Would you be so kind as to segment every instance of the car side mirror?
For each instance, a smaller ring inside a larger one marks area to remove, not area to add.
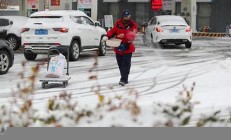
[[[10,21],[10,25],[13,25],[13,21]]]
[[[100,22],[96,21],[95,22],[95,26],[101,26]]]
[[[148,25],[148,23],[146,21],[143,25],[143,27],[147,27]]]

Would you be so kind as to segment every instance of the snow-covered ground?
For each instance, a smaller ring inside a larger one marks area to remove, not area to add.
[[[126,98],[130,98],[128,92],[131,87],[137,90],[140,96],[138,104],[143,107],[149,107],[153,105],[153,102],[161,102],[168,103],[175,102],[175,98],[183,88],[184,85],[190,88],[194,81],[196,84],[193,98],[194,102],[199,100],[200,104],[196,106],[195,114],[208,112],[212,110],[219,109],[223,110],[231,106],[231,57],[231,38],[198,38],[193,41],[192,49],[187,49],[183,46],[167,46],[163,48],[154,48],[151,46],[144,46],[140,35],[139,34],[135,42],[137,48],[136,53],[133,54],[131,73],[129,79],[129,85],[121,88],[118,84],[120,76],[113,51],[109,49],[106,56],[102,57],[99,57],[99,62],[97,74],[99,79],[98,81],[101,88],[101,93],[106,97],[113,97],[116,95],[122,95]],[[94,106],[98,101],[97,96],[91,91],[91,87],[95,85],[95,81],[90,81],[89,76],[93,74],[88,72],[90,68],[92,68],[94,61],[94,52],[84,52],[78,62],[70,62],[70,73],[71,79],[66,89],[62,88],[62,85],[53,83],[49,85],[49,89],[42,89],[39,80],[37,80],[36,87],[36,91],[34,95],[34,100],[36,105],[40,106],[51,97],[65,90],[72,94],[73,100],[77,100],[80,104],[85,104],[89,106]],[[16,88],[18,82],[20,82],[18,74],[21,70],[21,62],[25,60],[23,54],[19,53],[15,53],[15,64],[10,70],[8,74],[0,76],[0,104],[6,103],[11,97],[12,90]],[[41,69],[39,77],[41,77],[47,71],[45,66]],[[29,62],[28,69],[37,63],[36,61],[34,62]],[[47,56],[42,55],[38,58],[43,58]],[[112,89],[108,88],[111,86],[115,87]]]

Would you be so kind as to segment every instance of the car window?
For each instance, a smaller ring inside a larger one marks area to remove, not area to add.
[[[9,24],[9,20],[7,19],[0,19],[0,27],[4,26],[8,26]]]
[[[76,22],[79,24],[84,24],[85,22],[83,18],[81,17],[76,17]]]
[[[75,16],[77,17],[73,17],[74,22],[78,23],[79,24],[86,24],[86,22],[84,18],[80,16]]]
[[[153,21],[153,17],[149,22],[148,25],[151,25]]]
[[[85,17],[83,17],[87,25],[88,24],[94,26],[94,22],[92,22],[89,18]]]
[[[175,20],[171,19],[173,20],[161,20],[160,23],[162,25],[184,25],[184,26],[188,24],[183,20],[173,19]]]
[[[77,22],[77,18],[73,16],[69,16],[71,17],[69,18],[75,22]]]
[[[156,23],[156,18],[152,18],[150,22],[149,21],[149,25],[155,25]]]

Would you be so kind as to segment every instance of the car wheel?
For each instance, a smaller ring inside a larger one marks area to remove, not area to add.
[[[10,35],[7,39],[11,44],[14,51],[18,50],[19,48],[19,42],[16,36],[11,35],[11,37]]]
[[[0,75],[5,74],[7,73],[10,67],[10,60],[9,53],[3,50],[0,50]]]
[[[102,40],[104,39],[102,38],[100,43],[98,52],[98,56],[105,56],[106,52],[106,42]]]
[[[186,49],[187,48],[191,48],[192,44],[193,43],[189,42],[185,44]]]
[[[26,60],[31,61],[35,60],[37,56],[37,54],[31,52],[31,53],[24,52],[24,58],[25,56]]]
[[[70,51],[70,60],[73,61],[77,61],[80,55],[80,47],[78,41],[74,40],[71,44]]]

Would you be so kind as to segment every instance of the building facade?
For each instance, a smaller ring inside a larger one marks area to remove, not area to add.
[[[211,22],[210,22],[212,30],[215,32],[225,32],[226,24],[231,24],[231,0],[211,0],[213,1],[211,5]]]
[[[204,26],[211,28],[208,30],[211,32],[225,32],[227,23],[228,24],[231,24],[231,0],[197,0],[197,14],[196,21],[197,31],[200,31],[201,27],[205,27]],[[176,13],[179,15],[181,15],[181,9],[182,9],[180,0],[176,0],[176,4],[175,9],[176,7]]]
[[[19,4],[19,0],[0,0],[0,9],[6,9],[10,6],[18,6]]]
[[[154,15],[159,15],[174,14],[183,16],[187,16],[186,15],[183,11],[184,7],[181,7],[181,1],[183,0],[163,0],[164,3],[168,3],[167,9],[165,6],[164,10],[157,12],[153,12],[151,8],[151,4],[150,0],[98,0],[98,17],[97,17],[99,21],[103,22],[104,16],[105,15],[113,15],[113,21],[115,22],[116,19],[121,17],[121,13],[123,9],[127,9],[131,11],[132,17],[132,19],[136,20],[140,27],[144,22],[148,22]],[[231,0],[195,0],[197,1],[196,8],[196,30],[199,31],[201,30],[201,27],[205,27],[205,26],[210,28],[209,32],[225,32],[226,23],[231,24]]]
[[[20,7],[20,15],[26,16],[30,16],[30,14],[31,14],[38,11],[51,10],[80,10],[85,12],[88,16],[92,17],[93,20],[97,20],[97,16],[98,0],[19,0],[21,1],[17,3]],[[1,2],[0,4],[1,6]]]
[[[195,21],[196,27],[194,27],[197,32],[198,30],[198,32],[202,31],[204,27],[208,27],[210,32],[211,30],[215,28],[211,28],[211,20],[212,0],[196,0]],[[181,0],[175,0],[174,2],[174,6],[173,10],[176,15],[179,15],[185,18],[187,18],[188,13],[187,12],[187,7],[182,6]]]
[[[169,15],[174,14],[183,16],[182,12],[181,12],[183,7],[181,7],[181,0],[163,0],[163,7],[161,11],[155,12],[151,9],[151,0],[98,0],[98,19],[103,22],[104,16],[105,15],[113,15],[113,21],[115,22],[116,19],[121,17],[121,13],[123,9],[127,9],[131,11],[132,17],[138,23],[139,27],[145,22],[148,22],[153,16],[158,15]],[[211,9],[212,7],[211,0],[197,0],[197,7],[196,30],[197,30],[202,26],[211,26],[210,21],[211,23]]]
[[[133,19],[140,25],[144,24],[142,23],[148,21],[153,17],[154,13],[151,9],[151,4],[149,0],[98,0],[98,20],[102,22],[103,25],[104,15],[112,15],[113,17],[113,22],[114,22],[119,18],[121,17],[121,13],[124,9],[128,9],[131,12],[132,18]]]
[[[17,0],[0,0],[0,16],[11,15],[19,15],[19,1]]]
[[[183,13],[184,7],[181,6],[181,0],[163,0],[163,10],[157,12],[153,12],[151,8],[151,4],[150,0],[19,0],[0,0],[0,15],[17,14],[13,12],[9,12],[5,10],[8,5],[14,6],[19,5],[21,11],[20,15],[29,16],[33,12],[37,11],[50,10],[81,10],[85,12],[95,20],[99,20],[104,26],[104,15],[113,15],[113,23],[117,19],[121,17],[122,10],[126,9],[130,10],[132,15],[132,19],[136,20],[139,26],[140,27],[144,22],[148,22],[154,15],[174,14],[183,16],[188,14]],[[231,23],[231,0],[197,0],[196,13],[196,30],[200,32],[200,28],[206,26],[212,28],[208,31],[213,32],[225,32],[226,25]]]

